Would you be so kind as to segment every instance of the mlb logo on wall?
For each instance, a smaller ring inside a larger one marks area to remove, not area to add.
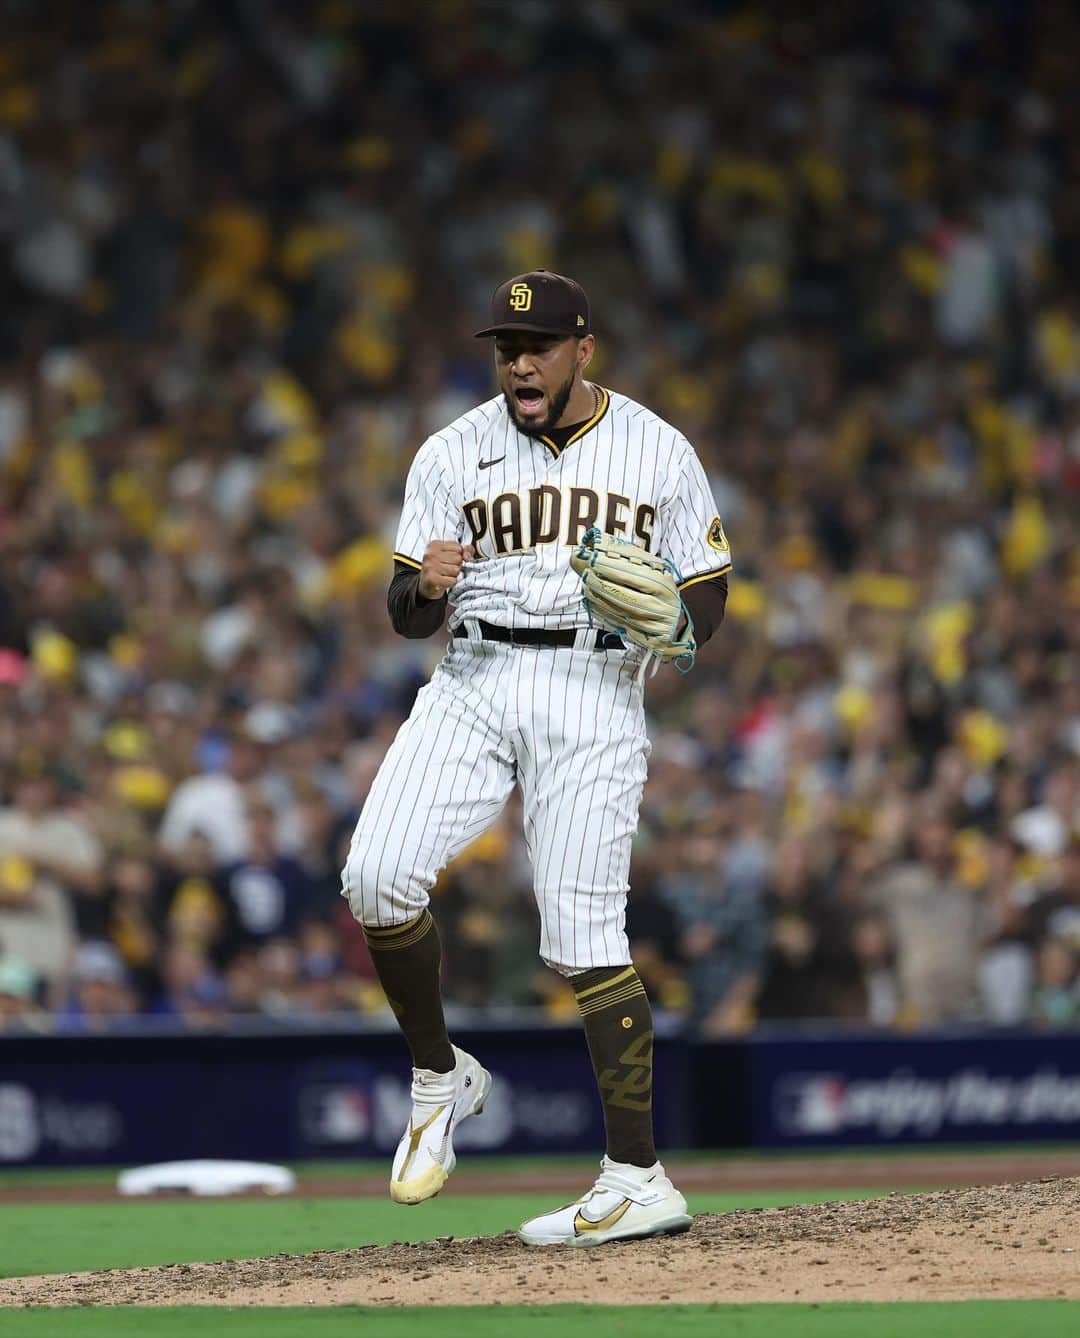
[[[364,1143],[368,1140],[371,1130],[371,1101],[366,1087],[340,1084],[312,1084],[303,1089],[301,1100],[301,1127],[303,1137],[310,1145],[335,1146]]]
[[[776,1084],[773,1095],[775,1120],[780,1131],[786,1134],[807,1136],[836,1134],[844,1128],[847,1085],[843,1077],[834,1073],[789,1074]]]

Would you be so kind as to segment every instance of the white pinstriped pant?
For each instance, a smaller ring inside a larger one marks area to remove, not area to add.
[[[649,751],[641,685],[634,681],[636,662],[623,651],[521,647],[456,637],[387,752],[359,818],[343,873],[343,893],[360,923],[381,927],[409,921],[429,903],[429,891],[442,868],[494,822],[518,782],[522,792],[525,831],[541,922],[540,956],[562,974],[631,963],[624,925],[631,847],[637,825]]]

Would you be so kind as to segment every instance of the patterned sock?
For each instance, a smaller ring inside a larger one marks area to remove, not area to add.
[[[439,984],[441,945],[435,922],[426,908],[420,915],[405,924],[387,928],[363,927],[365,936],[379,980],[410,1049],[415,1067],[446,1073],[454,1069],[455,1061],[446,1029]]]
[[[652,1120],[652,1076],[653,1026],[648,996],[633,966],[596,968],[571,979],[583,1023],[603,1106],[607,1139],[607,1155],[615,1161],[648,1168],[656,1162]]]

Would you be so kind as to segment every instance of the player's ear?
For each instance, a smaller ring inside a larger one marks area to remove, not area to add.
[[[578,345],[576,353],[578,372],[584,372],[592,358],[595,348],[595,338],[591,333],[584,336],[577,341]]]

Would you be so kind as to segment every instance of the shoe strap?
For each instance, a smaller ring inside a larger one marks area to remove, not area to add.
[[[411,1095],[414,1106],[435,1106],[452,1102],[454,1098],[455,1088],[455,1071],[445,1074],[437,1074],[427,1070],[413,1069]]]
[[[605,1166],[595,1183],[594,1191],[606,1191],[616,1193],[635,1202],[642,1202],[655,1192],[657,1179],[663,1172],[654,1172],[647,1181]]]

